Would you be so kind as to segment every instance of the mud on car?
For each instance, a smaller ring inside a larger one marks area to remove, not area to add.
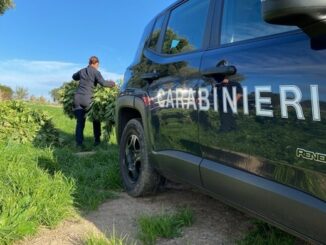
[[[120,168],[126,190],[132,196],[137,197],[155,193],[163,178],[170,179],[189,184],[239,209],[252,214],[293,234],[316,243],[326,243],[326,59],[326,2],[321,0],[290,0],[286,1],[272,0],[181,0],[159,13],[146,27],[133,63],[128,67],[117,103],[117,137],[120,147]]]

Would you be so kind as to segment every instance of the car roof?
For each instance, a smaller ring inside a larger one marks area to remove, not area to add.
[[[152,20],[154,20],[167,11],[177,5],[181,3],[182,2],[187,1],[185,0],[176,0],[176,1],[167,7],[155,16]]]

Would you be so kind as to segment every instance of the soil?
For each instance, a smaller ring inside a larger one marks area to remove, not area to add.
[[[158,214],[161,212],[172,212],[181,207],[188,206],[194,211],[195,223],[190,227],[184,229],[181,237],[173,239],[161,239],[156,242],[160,245],[189,244],[235,244],[237,240],[241,239],[251,226],[251,218],[236,210],[208,196],[202,194],[194,190],[178,186],[174,186],[169,189],[152,197],[140,198],[132,198],[125,193],[121,193],[118,199],[109,200],[100,206],[98,210],[90,213],[81,217],[66,221],[54,230],[45,229],[41,229],[38,235],[18,243],[20,245],[44,245],[49,244],[53,245],[60,244],[83,244],[83,241],[91,234],[103,234],[110,236],[114,231],[116,235],[128,236],[128,242],[142,244],[137,239],[137,218],[143,214]]]

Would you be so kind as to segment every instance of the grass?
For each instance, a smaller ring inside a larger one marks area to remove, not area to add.
[[[96,149],[96,154],[81,157],[75,154],[74,132],[75,122],[64,115],[61,107],[57,107],[45,105],[29,104],[32,108],[47,112],[53,119],[54,125],[60,132],[60,136],[63,140],[63,144],[59,147],[39,148],[31,144],[22,144],[8,143],[0,146],[0,244],[10,244],[29,235],[35,234],[40,226],[52,228],[68,217],[78,212],[87,212],[95,209],[108,198],[115,197],[122,188],[118,164],[118,148],[115,141],[115,136],[111,137],[111,141],[104,144]],[[87,123],[85,130],[85,144],[91,150],[93,144],[91,123]]]
[[[39,226],[55,227],[62,219],[74,214],[73,203],[73,193],[75,189],[75,184],[73,180],[65,176],[60,172],[50,175],[40,168],[37,163],[37,159],[47,156],[52,151],[36,149],[32,146],[16,145],[11,145],[3,146],[0,146],[0,240],[0,244],[8,244],[25,236],[35,234]]]
[[[116,196],[116,193],[122,190],[122,183],[120,178],[118,162],[118,148],[116,144],[115,135],[112,135],[109,143],[103,143],[101,147],[96,148],[96,154],[88,155],[81,157],[74,154],[76,152],[74,136],[75,120],[70,119],[64,115],[61,107],[32,104],[32,108],[48,112],[53,118],[54,125],[60,130],[60,137],[64,139],[64,144],[59,148],[54,148],[52,156],[39,159],[38,163],[40,167],[53,174],[59,171],[68,177],[74,180],[76,184],[76,189],[73,195],[75,200],[74,205],[83,211],[90,211],[95,209],[108,198]],[[90,150],[94,150],[92,146],[93,142],[92,124],[87,121],[85,129],[85,146]]]
[[[129,245],[136,244],[136,243],[130,243],[127,236],[118,236],[115,231],[114,229],[113,232],[109,237],[105,237],[104,235],[95,234],[91,234],[85,239],[84,244],[87,245],[123,245],[127,244]]]
[[[182,228],[184,227],[188,227],[192,225],[194,221],[193,212],[188,208],[182,208],[178,212],[170,214],[171,213],[164,213],[157,215],[151,215],[153,216],[147,215],[141,216],[138,221],[139,229],[139,239],[145,244],[155,244],[157,238],[173,238],[181,236]]]
[[[259,221],[255,221],[253,227],[249,232],[244,239],[238,242],[238,245],[253,245],[251,244],[260,245],[291,245],[295,244],[296,239],[295,237],[276,228],[266,223]]]

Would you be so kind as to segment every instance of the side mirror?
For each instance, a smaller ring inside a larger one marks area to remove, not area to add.
[[[262,0],[262,10],[263,16],[265,21],[271,24],[285,25],[289,25],[298,26],[313,39],[317,38],[318,39],[326,36],[326,0]]]

